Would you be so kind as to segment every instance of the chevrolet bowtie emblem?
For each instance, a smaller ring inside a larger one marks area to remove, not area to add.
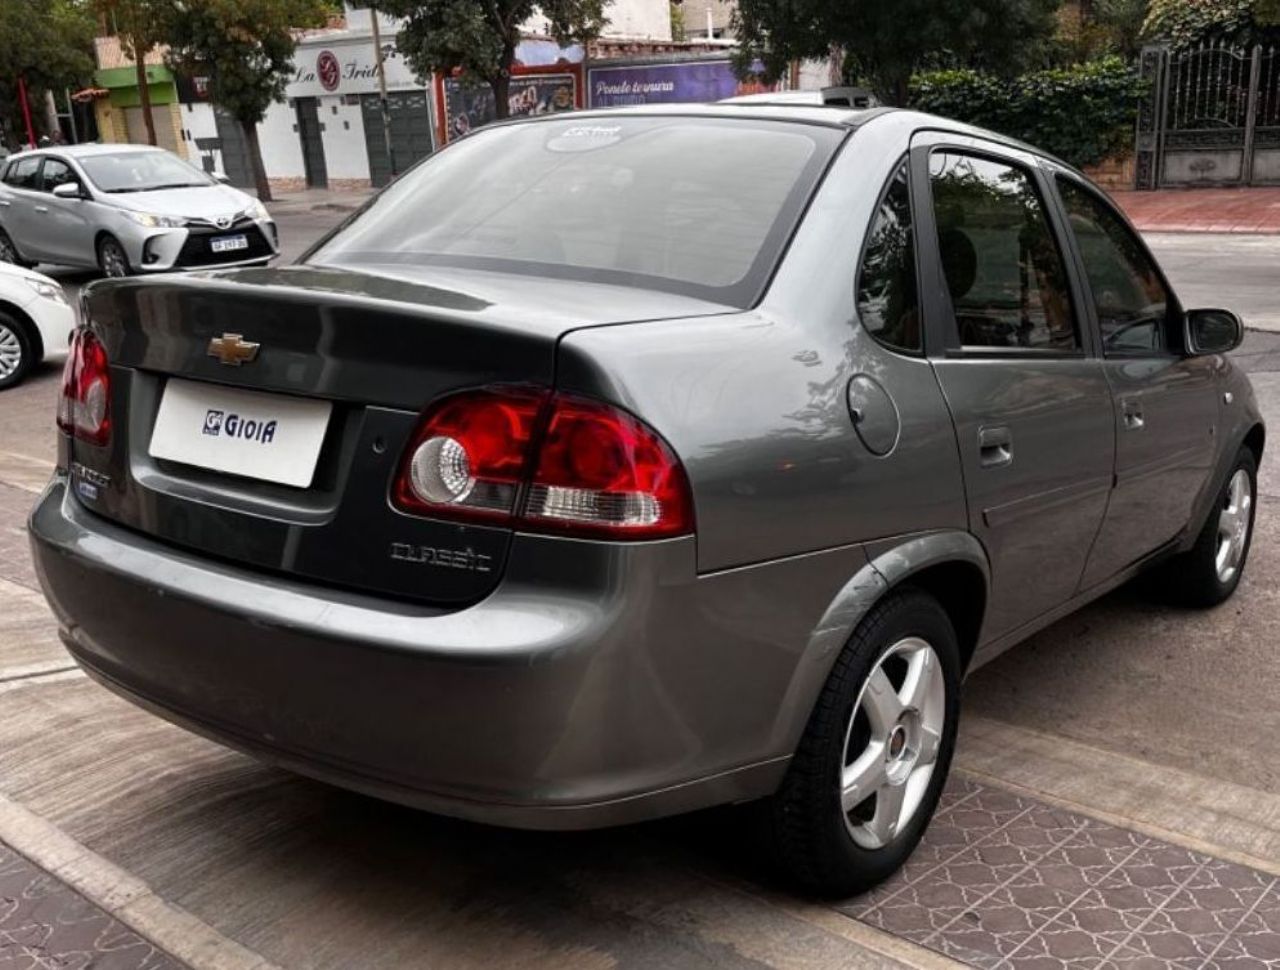
[[[212,338],[208,343],[207,354],[218,359],[223,365],[238,366],[252,361],[256,358],[261,344],[244,341],[242,334],[226,333],[219,337]]]

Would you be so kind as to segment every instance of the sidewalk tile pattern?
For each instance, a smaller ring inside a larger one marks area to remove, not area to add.
[[[1111,194],[1139,230],[1147,232],[1280,233],[1280,188],[1208,188],[1204,189],[1174,189],[1154,191],[1118,191]]]
[[[0,968],[7,970],[177,970],[184,966],[7,846],[0,844]]]
[[[960,777],[952,781],[926,837],[903,871],[878,889],[841,907],[848,916],[974,967],[1001,970],[1280,970],[1280,879]]]

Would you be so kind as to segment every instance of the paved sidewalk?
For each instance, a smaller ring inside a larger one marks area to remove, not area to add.
[[[180,970],[182,965],[102,909],[0,841],[0,967],[51,970]]]
[[[1117,191],[1112,193],[1113,199],[1122,207],[1138,229],[1144,232],[1180,232],[1280,234],[1280,187],[1274,188],[1226,188],[1143,191]]]
[[[267,204],[272,213],[306,211],[304,210],[344,212],[353,211],[358,208],[373,194],[373,190],[343,191],[310,189],[297,192],[275,193],[273,201]]]

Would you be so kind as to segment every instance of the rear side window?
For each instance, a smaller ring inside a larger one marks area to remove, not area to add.
[[[1099,320],[1104,352],[1112,354],[1163,352],[1166,346],[1166,322],[1171,301],[1154,264],[1141,243],[1109,206],[1089,191],[1070,180],[1059,178],[1058,185],[1080,251]]]
[[[907,165],[904,161],[893,177],[878,208],[870,229],[858,280],[857,297],[858,314],[864,325],[878,340],[894,348],[907,351],[920,351],[922,347],[915,255],[915,244],[910,202]]]
[[[1073,353],[1081,350],[1064,259],[1053,235],[1042,200],[1031,175],[1018,167],[978,156],[941,151],[931,157],[930,168],[940,256],[962,346],[977,348],[1004,348]]]
[[[13,187],[27,189],[36,189],[41,158],[37,157],[25,158],[10,163],[5,175],[5,182]]]
[[[387,264],[459,267],[662,289],[747,307],[757,298],[823,169],[845,133],[825,127],[751,120],[634,117],[562,119],[486,127],[441,151],[394,183],[364,212],[313,255],[312,262],[341,266]]]

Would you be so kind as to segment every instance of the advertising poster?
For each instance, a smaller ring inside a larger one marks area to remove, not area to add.
[[[510,91],[510,115],[514,117],[565,112],[574,110],[578,102],[578,78],[572,73],[540,73],[512,76]],[[493,91],[488,84],[466,85],[457,76],[443,79],[445,119],[448,141],[464,135],[474,128],[486,124],[495,118]]]
[[[679,102],[711,102],[735,96],[772,90],[770,86],[741,81],[735,76],[728,60],[714,61],[691,61],[661,64],[647,64],[613,67],[592,67],[588,72],[589,106],[594,108]]]

